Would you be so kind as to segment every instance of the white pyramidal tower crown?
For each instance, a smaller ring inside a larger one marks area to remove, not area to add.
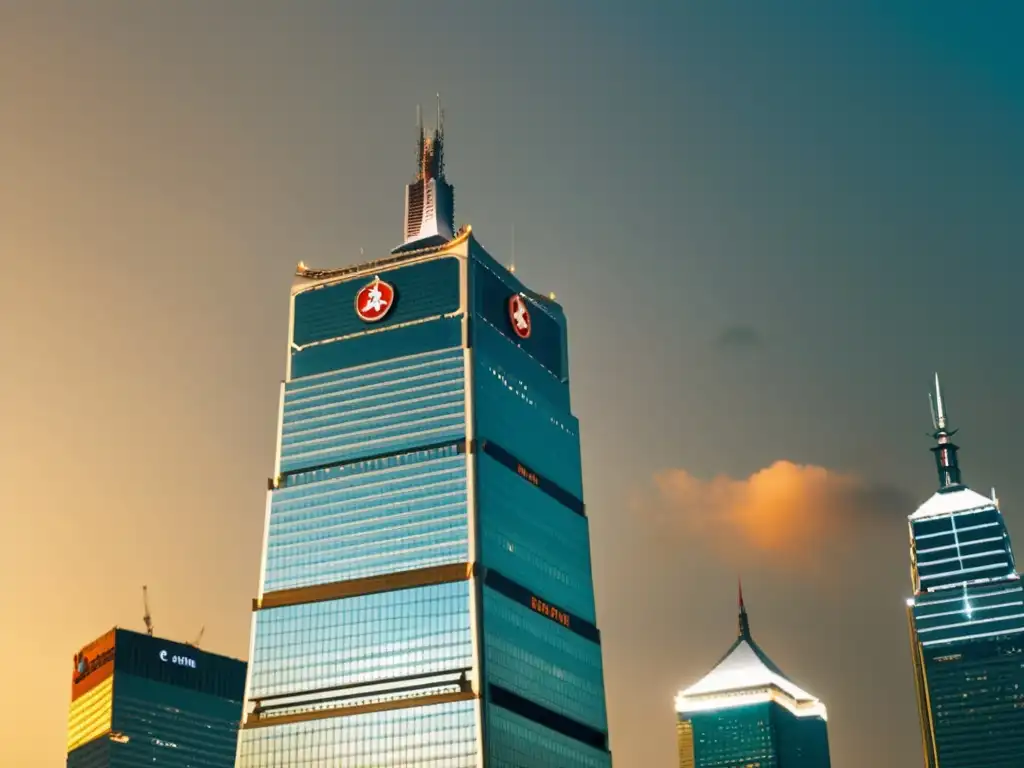
[[[740,585],[739,598],[739,633],[737,639],[720,662],[698,682],[678,694],[675,701],[676,711],[682,715],[691,715],[698,712],[733,708],[771,702],[777,703],[798,717],[818,717],[827,721],[827,712],[823,703],[791,681],[767,656],[752,638]]]

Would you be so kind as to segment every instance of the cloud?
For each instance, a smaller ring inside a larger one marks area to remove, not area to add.
[[[651,491],[643,501],[644,508],[667,526],[686,537],[687,544],[713,547],[723,556],[748,562],[753,558],[775,567],[820,568],[826,559],[844,554],[864,533],[886,523],[901,523],[911,506],[911,499],[899,489],[869,483],[856,475],[780,460],[742,480],[721,476],[702,481],[681,468],[655,474]]]
[[[726,328],[722,331],[717,340],[717,346],[725,348],[754,348],[763,346],[765,342],[763,337],[756,329],[751,326],[745,325],[734,325]]]

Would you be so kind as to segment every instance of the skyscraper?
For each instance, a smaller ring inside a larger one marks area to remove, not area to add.
[[[1008,532],[993,490],[992,499],[977,493],[962,483],[955,443],[936,374],[933,413],[936,464],[940,488],[909,517],[913,598],[907,601],[913,664],[926,768],[1009,768],[1024,765],[1024,587],[1016,570]]]
[[[748,617],[740,587],[738,636],[721,661],[701,680],[678,695],[676,699],[679,768],[829,768],[830,764],[825,705],[796,685],[777,667],[752,638]]]
[[[276,468],[269,486],[261,579],[254,607],[250,673],[238,751],[238,768],[318,766],[430,768],[595,768],[610,766],[600,636],[596,626],[587,516],[583,501],[578,423],[571,411],[565,315],[555,299],[532,292],[482,248],[468,227],[454,230],[452,188],[445,176],[440,109],[437,128],[427,137],[419,126],[416,177],[407,189],[403,242],[384,258],[339,269],[312,270],[300,263],[292,290],[287,369],[281,392]]]
[[[172,768],[232,768],[246,675],[244,662],[199,650],[195,647],[115,628],[83,648],[74,658],[68,733],[67,768],[133,768],[144,764]]]

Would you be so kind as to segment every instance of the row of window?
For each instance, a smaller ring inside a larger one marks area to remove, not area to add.
[[[281,454],[281,470],[287,472],[464,437],[465,408],[464,397],[465,376],[462,351],[458,350],[439,357],[435,352],[425,355],[423,360],[411,359],[387,362],[334,375],[331,382],[318,382],[312,387],[307,379],[286,385]]]
[[[474,702],[466,701],[429,706],[379,712],[243,730],[239,740],[239,758],[236,768],[319,768],[330,765],[351,768],[476,768],[477,747]]]
[[[217,713],[197,711],[200,709],[154,703],[148,699],[117,696],[113,731],[124,734],[128,739],[115,748],[117,756],[126,764],[149,764],[166,765],[172,768],[227,768],[233,765],[236,750],[238,725],[241,713],[241,703]]]
[[[314,585],[466,561],[468,557],[468,525],[465,458],[452,446],[420,453],[414,458],[396,456],[374,461],[386,466],[348,472],[328,481],[276,491],[272,500],[264,589],[270,591]]]
[[[254,698],[423,673],[471,667],[472,661],[468,582],[457,582],[329,601],[269,609],[256,613],[256,637],[251,665],[250,698]]]
[[[484,589],[484,622],[487,682],[498,685],[531,701],[601,731],[608,729],[604,697],[603,670],[600,645],[570,631],[552,620],[489,589]]]
[[[611,768],[611,757],[609,753],[589,746],[500,707],[490,705],[487,709],[489,742],[488,747],[488,765],[492,768]]]
[[[595,617],[591,570],[591,559],[588,521],[565,507],[517,474],[482,452],[478,456],[478,496],[483,563],[550,601],[592,623]]]
[[[314,416],[336,406],[349,407],[362,407],[381,397],[387,400],[402,399],[414,391],[429,391],[454,380],[455,376],[464,372],[463,350],[447,350],[418,355],[404,360],[388,361],[361,369],[349,369],[319,377],[311,377],[287,383],[284,415],[286,420],[299,416]]]
[[[541,406],[530,398],[526,391],[518,390],[505,374],[478,361],[475,376],[474,403],[477,437],[482,440],[492,439],[532,469],[540,473],[578,499],[583,497],[578,429],[576,419],[569,414],[559,414]]]

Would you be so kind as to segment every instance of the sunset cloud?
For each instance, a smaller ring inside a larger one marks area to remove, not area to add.
[[[900,520],[910,508],[910,500],[898,489],[872,484],[856,475],[780,460],[742,480],[721,475],[705,481],[680,468],[655,474],[652,490],[642,507],[668,527],[685,536],[691,544],[711,546],[725,556],[759,560],[774,566],[817,567],[824,558],[844,553],[848,545],[880,522]]]

